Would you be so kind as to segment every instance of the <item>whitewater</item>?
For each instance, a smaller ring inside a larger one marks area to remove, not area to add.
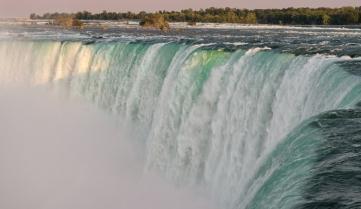
[[[361,184],[360,180],[361,156],[359,149],[361,145],[361,113],[359,109],[361,98],[361,68],[359,30],[344,29],[301,28],[286,27],[281,28],[205,29],[193,29],[165,34],[151,30],[138,31],[134,29],[106,32],[96,31],[78,32],[37,29],[32,28],[28,31],[9,29],[0,34],[0,89],[19,83],[28,87],[44,86],[52,92],[57,92],[67,99],[80,98],[94,105],[105,114],[121,119],[132,132],[136,133],[135,139],[142,147],[144,162],[142,173],[156,173],[178,188],[202,188],[218,208],[235,209],[348,208],[361,208]]]

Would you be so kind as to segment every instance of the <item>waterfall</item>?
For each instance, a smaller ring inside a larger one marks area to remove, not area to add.
[[[91,44],[79,42],[37,41],[0,41],[0,88],[9,84],[20,83],[31,86],[48,85],[54,90],[65,91],[71,97],[82,97],[108,112],[126,120],[140,133],[142,142],[146,145],[145,156],[146,164],[144,171],[156,171],[175,184],[181,186],[201,186],[210,192],[223,208],[291,208],[291,199],[301,201],[300,189],[306,182],[289,189],[290,195],[272,205],[262,205],[263,200],[271,200],[273,190],[282,193],[280,187],[264,188],[275,172],[290,172],[285,166],[294,163],[307,154],[311,158],[319,143],[313,141],[306,144],[301,140],[310,141],[313,128],[306,125],[307,121],[311,121],[313,117],[330,110],[353,108],[361,98],[361,78],[345,71],[340,63],[353,62],[352,58],[321,55],[298,55],[275,52],[266,48],[254,48],[247,50],[227,51],[207,48],[201,44],[122,42],[102,42]],[[312,163],[310,163],[293,172],[306,173]],[[274,161],[281,157],[286,160],[284,165]],[[294,147],[293,143],[300,143],[300,147]]]

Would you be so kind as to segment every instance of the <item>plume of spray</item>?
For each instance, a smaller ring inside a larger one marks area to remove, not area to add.
[[[159,209],[209,209],[213,207],[204,199],[196,197],[195,193],[185,189],[181,190],[170,185],[153,175],[143,174],[142,148],[131,142],[133,135],[123,129],[119,129],[119,121],[101,112],[92,106],[78,101],[68,101],[55,96],[44,89],[38,89],[10,88],[0,90],[0,208],[9,209],[142,209],[146,208]]]

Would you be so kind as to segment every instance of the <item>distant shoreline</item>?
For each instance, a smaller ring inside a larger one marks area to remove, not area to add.
[[[230,23],[198,23],[198,22],[194,25],[190,25],[186,22],[169,22],[171,29],[221,29],[226,29],[259,28],[269,29],[286,28],[311,28],[316,29],[318,28],[323,29],[327,28],[334,29],[351,29],[349,30],[357,29],[361,29],[361,25],[290,25],[268,24],[252,24]],[[32,27],[30,26],[39,27],[50,27],[59,28],[51,24],[53,20],[33,20],[29,18],[0,18],[0,26],[17,26]],[[105,29],[110,28],[143,28],[139,25],[129,24],[129,21],[121,20],[84,20],[85,28],[101,28]]]
[[[247,9],[231,8],[216,8],[212,7],[204,9],[195,10],[191,9],[185,9],[178,11],[168,11],[148,12],[142,11],[137,13],[131,12],[112,12],[104,11],[97,13],[92,13],[88,11],[81,11],[74,13],[61,13],[57,12],[53,13],[46,13],[41,15],[33,13],[29,17],[34,20],[49,19],[56,19],[62,16],[71,16],[75,19],[82,21],[91,20],[121,20],[125,21],[130,20],[134,20],[143,21],[153,16],[161,16],[167,22],[186,22],[190,25],[194,25],[196,23],[224,23],[247,24],[261,24],[284,25],[356,25],[361,24],[361,4],[360,7],[320,8],[295,8],[273,9],[255,9],[251,10]]]

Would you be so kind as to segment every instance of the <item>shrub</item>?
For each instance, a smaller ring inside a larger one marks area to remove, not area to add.
[[[69,15],[60,15],[56,17],[54,21],[54,24],[65,28],[73,28],[71,27],[83,28],[83,22],[82,22],[74,17],[75,16]]]
[[[146,27],[150,27],[159,29],[163,31],[168,31],[170,28],[169,23],[165,20],[164,16],[158,13],[154,14],[152,14],[145,17],[144,18],[140,23],[141,26]]]

